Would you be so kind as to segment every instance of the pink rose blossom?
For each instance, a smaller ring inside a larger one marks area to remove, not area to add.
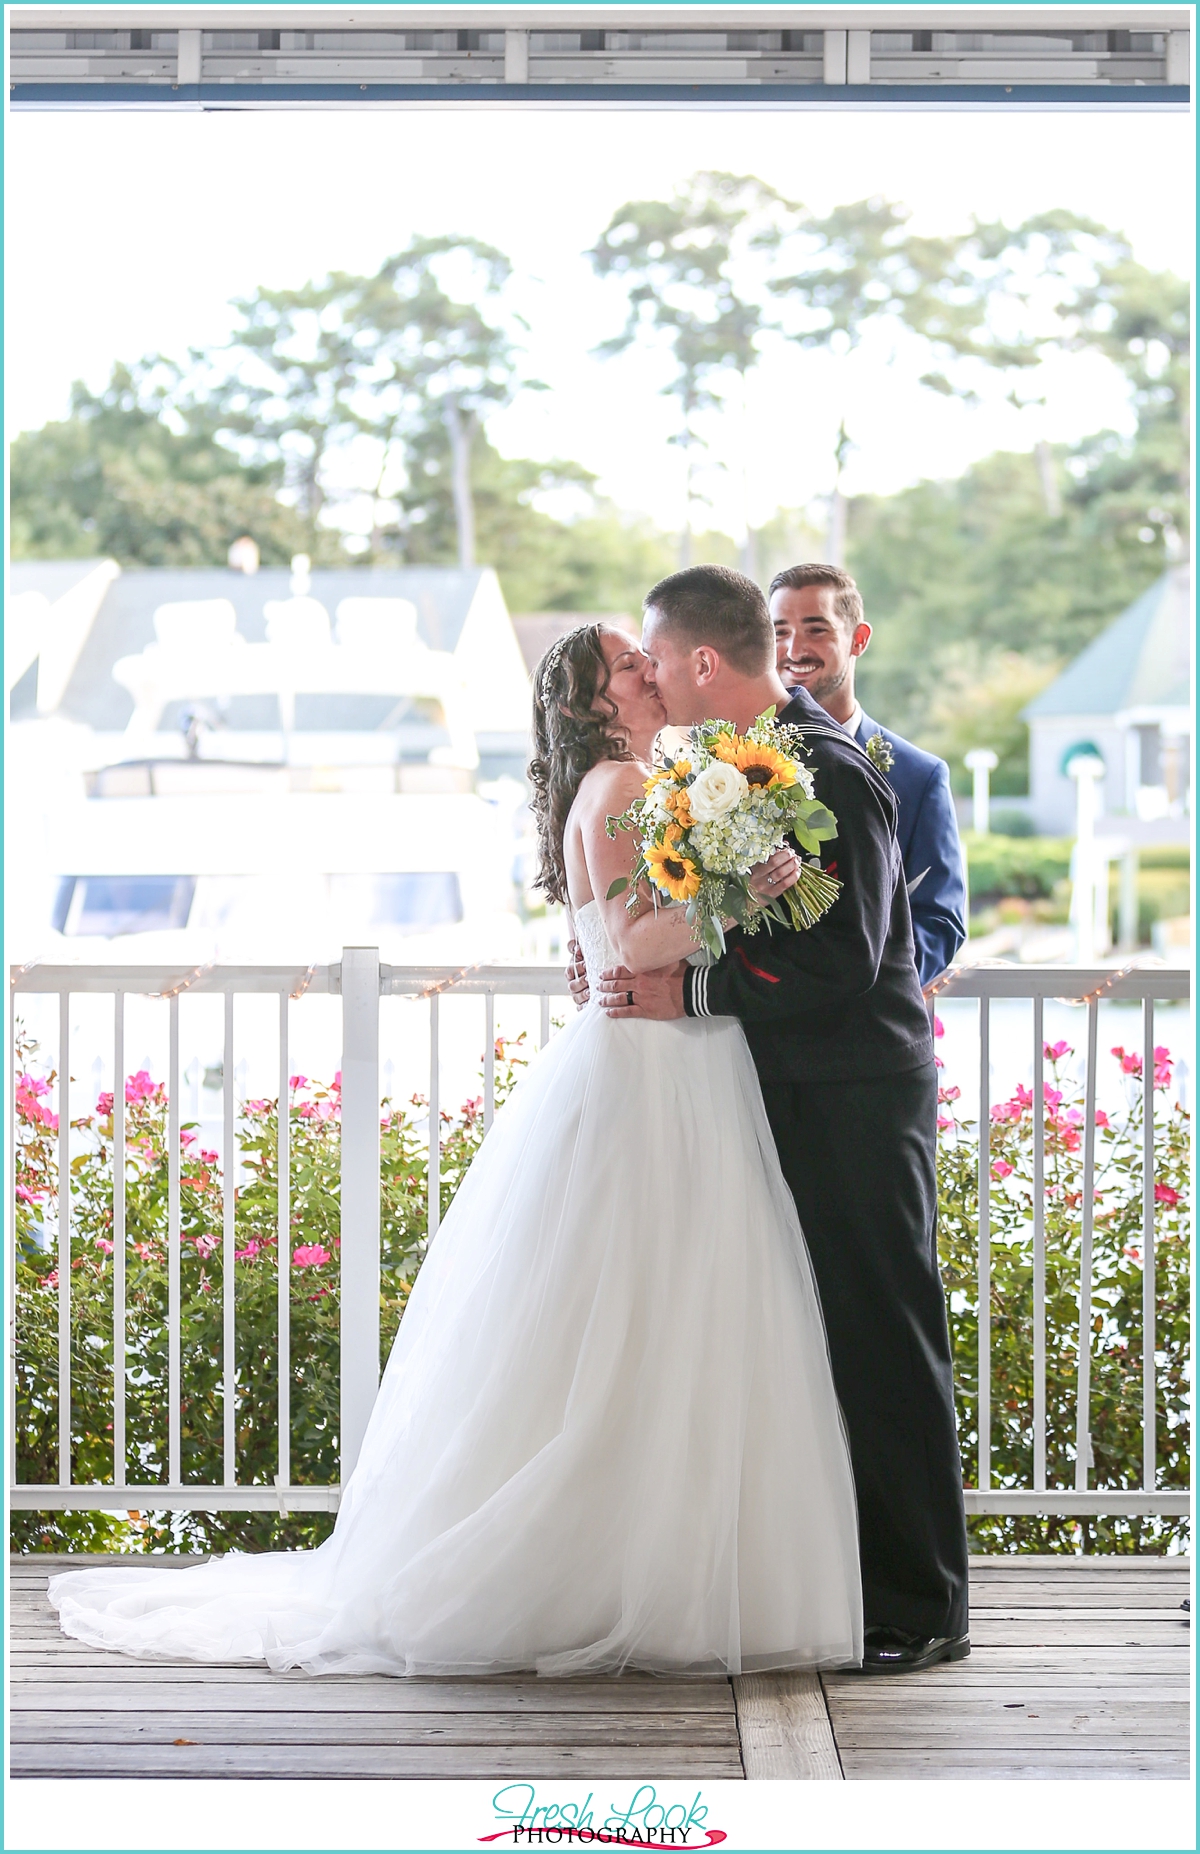
[[[1178,1204],[1181,1200],[1180,1194],[1166,1184],[1156,1183],[1154,1192],[1155,1200],[1172,1206]]]
[[[956,1084],[951,1086],[939,1088],[938,1096],[939,1102],[944,1103],[955,1101],[961,1097],[961,1089]]]
[[[106,1239],[99,1237],[94,1240],[94,1247],[102,1253],[108,1255],[113,1253],[113,1243]]]
[[[1017,1084],[1013,1098],[1016,1103],[1023,1109],[1032,1107],[1033,1101],[1033,1094],[1031,1089],[1027,1089],[1022,1084]]]
[[[293,1091],[304,1088],[309,1087],[309,1078],[300,1074],[294,1074],[289,1077],[289,1086]]]
[[[252,1260],[260,1251],[262,1244],[256,1240],[251,1240],[245,1248],[234,1252],[236,1260]]]
[[[945,1033],[944,1025],[941,1019],[935,1015],[934,1020],[934,1034],[935,1038],[942,1038]]]
[[[125,1098],[128,1103],[153,1097],[157,1091],[157,1086],[144,1068],[127,1078],[125,1086]]]
[[[1060,1060],[1064,1056],[1072,1053],[1071,1046],[1064,1039],[1052,1044],[1044,1043],[1044,1057],[1052,1061]]]
[[[331,1260],[331,1253],[318,1243],[298,1246],[293,1252],[292,1259],[293,1265],[298,1267],[319,1266]]]
[[[991,1168],[992,1176],[999,1180],[1011,1175],[1014,1169],[1012,1165],[1003,1159],[998,1159],[992,1162]]]
[[[1095,1125],[1100,1128],[1109,1128],[1111,1124],[1108,1116],[1104,1111],[1097,1109],[1095,1115]]]
[[[1049,1084],[1044,1084],[1044,1103],[1053,1110],[1057,1109],[1061,1103],[1063,1098],[1061,1091],[1053,1089]]]
[[[114,1105],[114,1095],[110,1092],[102,1092],[97,1099],[97,1112],[103,1119],[112,1116]]]
[[[195,1238],[195,1247],[198,1255],[203,1259],[207,1259],[215,1252],[219,1245],[219,1238],[214,1235],[201,1234]]]
[[[59,1280],[58,1270],[56,1268],[43,1278],[41,1286],[49,1291],[57,1288]]]
[[[15,1188],[15,1194],[18,1199],[31,1205],[37,1205],[40,1201],[39,1196],[33,1193],[23,1185],[19,1184]]]
[[[937,1118],[937,1128],[941,1131],[949,1130],[954,1127],[955,1123],[951,1117],[940,1115]]]

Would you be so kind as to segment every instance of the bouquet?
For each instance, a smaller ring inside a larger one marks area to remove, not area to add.
[[[779,722],[768,709],[740,736],[728,721],[707,721],[691,729],[688,752],[665,763],[645,784],[644,795],[618,817],[608,817],[606,828],[611,839],[619,828],[640,834],[639,855],[630,877],[617,880],[608,891],[609,899],[629,890],[628,908],[636,905],[639,882],[648,880],[657,906],[658,893],[685,904],[698,938],[715,958],[725,951],[724,920],[732,918],[749,935],[773,920],[796,931],[811,927],[830,909],[842,886],[819,865],[820,846],[838,833],[835,815],[815,798],[801,730]],[[764,905],[752,895],[748,873],[792,837],[813,860],[802,861],[797,884]]]

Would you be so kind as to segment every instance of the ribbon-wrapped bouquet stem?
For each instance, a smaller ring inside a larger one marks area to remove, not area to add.
[[[815,796],[801,730],[778,722],[769,709],[741,736],[728,721],[712,720],[691,728],[687,752],[667,762],[645,783],[644,796],[606,824],[610,838],[620,829],[638,833],[640,853],[629,878],[616,880],[607,893],[610,899],[628,890],[628,908],[637,906],[639,883],[647,879],[656,903],[658,894],[686,904],[697,938],[715,958],[725,951],[724,922],[731,919],[751,935],[772,921],[797,931],[811,927],[831,908],[841,884],[819,866],[821,844],[837,835],[837,819]],[[750,872],[792,838],[812,860],[802,860],[797,883],[766,905],[753,897],[748,880]]]

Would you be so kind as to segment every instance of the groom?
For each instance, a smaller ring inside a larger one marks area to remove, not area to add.
[[[864,1672],[908,1671],[967,1655],[967,1551],[947,1325],[936,1251],[935,1129],[937,1085],[929,1022],[916,973],[908,900],[897,843],[895,795],[863,750],[802,688],[789,693],[775,670],[775,641],[766,601],[755,583],[728,568],[700,565],[659,582],[646,599],[643,646],[670,724],[685,726],[719,716],[743,731],[766,708],[804,730],[816,792],[839,820],[824,862],[843,886],[830,912],[808,932],[729,933],[727,954],[712,967],[680,966],[634,976],[623,969],[603,974],[599,1001],[613,1017],[735,1016],[741,1020],[757,1067],[781,1165],[796,1202],[820,1292],[836,1386],[848,1431],[858,1502],[865,1621]]]

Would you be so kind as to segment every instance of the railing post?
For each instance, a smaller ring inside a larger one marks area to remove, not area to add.
[[[380,1339],[379,1300],[380,1260],[380,1133],[379,1032],[380,965],[378,948],[345,948],[342,955],[341,974],[343,1033],[341,1105],[340,1398],[340,1478],[344,1488],[354,1469],[377,1392]]]

